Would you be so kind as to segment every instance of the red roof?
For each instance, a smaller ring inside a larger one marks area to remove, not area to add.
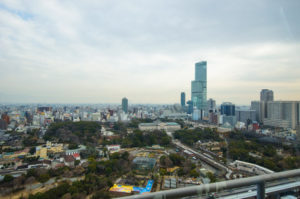
[[[80,154],[78,153],[74,153],[73,156],[75,158],[80,157]]]

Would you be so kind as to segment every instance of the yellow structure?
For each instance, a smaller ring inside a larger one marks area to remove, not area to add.
[[[180,169],[178,168],[180,167],[176,166],[172,168],[167,168],[167,172],[173,173],[175,170]]]
[[[35,155],[40,157],[41,158],[47,159],[48,158],[47,153],[47,149],[48,148],[39,146],[35,148],[37,149],[36,150]]]
[[[123,185],[114,184],[114,186],[109,189],[109,191],[114,192],[130,193],[133,191],[133,186]]]
[[[16,158],[20,156],[25,156],[29,153],[29,149],[27,147],[26,149],[19,151],[13,152],[9,152],[3,153],[3,159],[12,159]]]
[[[53,143],[52,143],[48,141],[47,140],[46,146],[48,150],[48,152],[57,153],[63,152],[64,151],[63,148],[63,144]]]
[[[136,157],[148,157],[149,155],[149,153],[147,152],[141,152],[137,154]]]

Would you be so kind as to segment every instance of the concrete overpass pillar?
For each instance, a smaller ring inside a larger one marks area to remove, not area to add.
[[[265,199],[265,183],[263,182],[261,182],[257,184],[257,199]]]

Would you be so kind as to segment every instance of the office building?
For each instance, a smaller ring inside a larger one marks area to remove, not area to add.
[[[197,107],[202,113],[207,110],[207,62],[205,61],[200,61],[202,62],[197,62],[195,65],[195,80],[191,82],[191,94],[192,98],[193,106]]]
[[[181,92],[181,106],[184,107],[186,103],[186,97],[184,92]]]
[[[226,123],[230,125],[232,127],[234,127],[236,123],[235,109],[235,105],[229,102],[225,102],[221,104],[221,115],[223,115],[222,117],[222,121],[223,125],[226,125]]]
[[[252,123],[252,122],[256,121],[256,111],[254,110],[252,110],[248,108],[241,107],[236,109],[235,114],[237,121],[242,122],[246,124],[248,123],[248,121]]]
[[[260,122],[262,122],[261,115],[261,105],[260,101],[251,101],[251,110],[255,110],[255,121]]]
[[[235,105],[229,102],[225,102],[221,104],[221,114],[223,115],[230,116],[234,116],[235,114]]]
[[[300,101],[271,101],[267,102],[267,116],[264,120],[264,125],[274,126],[275,127],[288,128],[295,129],[299,128],[300,124]]]
[[[128,113],[128,99],[127,98],[123,98],[122,101],[122,110],[126,113]]]
[[[209,108],[207,108],[209,112],[215,112],[216,110],[216,101],[210,98],[207,102],[207,107]]]
[[[272,90],[266,89],[262,89],[260,93],[260,117],[262,121],[263,122],[264,122],[264,118],[266,118],[268,113],[267,114],[268,106],[267,108],[268,103],[266,102],[273,101],[274,101],[274,94]]]
[[[193,110],[193,103],[190,99],[189,101],[187,101],[188,108],[187,106],[187,112],[188,114],[192,114]]]
[[[262,89],[260,93],[260,101],[274,101],[274,95],[272,90],[266,89]]]

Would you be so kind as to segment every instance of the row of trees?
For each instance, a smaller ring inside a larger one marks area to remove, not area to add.
[[[285,156],[278,155],[276,149],[274,145],[270,143],[261,143],[261,141],[255,137],[246,137],[243,133],[239,132],[231,132],[229,136],[229,144],[228,148],[230,157],[235,160],[239,160],[254,163],[275,171],[280,171],[290,169],[295,169],[300,167],[300,159],[297,155],[293,155],[293,151],[289,148],[282,146],[282,149],[287,153],[291,155]],[[251,153],[258,155],[259,156],[251,155]]]
[[[200,174],[199,173],[196,168],[196,165],[194,164],[189,160],[178,154],[173,153],[167,156],[161,156],[160,160],[160,164],[161,168],[160,169],[160,173],[161,175],[165,175],[168,174],[167,169],[168,168],[176,166],[180,167],[177,172],[178,175],[181,176],[199,177]]]
[[[126,152],[122,153],[114,153],[111,155],[109,160],[103,161],[96,161],[95,158],[91,157],[88,160],[89,164],[87,169],[87,173],[91,173],[99,175],[103,175],[109,177],[116,176],[120,176],[127,173],[131,171],[131,165],[132,161],[129,156],[129,152]]]
[[[84,121],[78,122],[74,122],[67,121],[63,122],[60,122],[52,123],[46,133],[44,137],[45,140],[50,140],[62,142],[66,142],[76,144],[87,144],[93,145],[97,144],[98,140],[100,137],[101,124],[97,122]]]
[[[139,130],[134,130],[134,132],[130,134],[119,135],[119,136],[112,139],[108,139],[104,138],[102,140],[102,144],[105,145],[116,144],[120,144],[123,148],[138,147],[142,147],[155,145],[168,146],[171,144],[171,138],[167,135],[165,131],[161,131],[157,130],[150,132],[143,132]]]
[[[196,141],[201,140],[219,141],[221,140],[219,136],[219,135],[215,129],[205,128],[206,129],[197,128],[195,129],[187,129],[179,130],[174,133],[174,138],[177,139],[186,144],[192,146]]]
[[[124,147],[128,148],[131,147],[141,147],[150,146],[158,144],[162,146],[166,146],[170,145],[171,141],[171,138],[167,135],[165,131],[161,131],[157,130],[150,132],[143,132],[139,130],[137,130],[123,138],[121,143],[123,148]]]

